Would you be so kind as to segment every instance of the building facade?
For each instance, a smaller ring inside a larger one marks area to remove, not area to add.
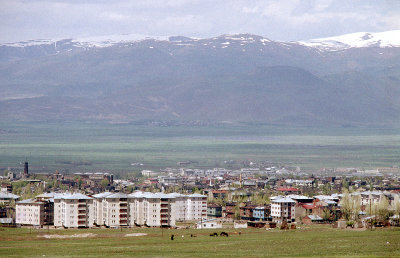
[[[79,193],[73,194],[65,194],[54,198],[54,227],[77,228],[85,228],[93,226],[94,219],[93,198],[87,196]]]
[[[281,223],[285,221],[289,223],[294,222],[295,222],[295,206],[296,202],[292,199],[287,197],[279,197],[275,198],[271,198],[271,212],[272,220],[277,223]]]

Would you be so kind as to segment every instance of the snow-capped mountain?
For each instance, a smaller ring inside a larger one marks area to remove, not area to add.
[[[0,45],[0,120],[48,121],[61,119],[78,120],[104,120],[113,122],[178,120],[185,121],[234,121],[320,125],[400,125],[400,48],[398,31],[379,33],[361,33],[305,42],[281,42],[250,34],[234,34],[202,39],[179,36],[168,37],[152,37],[135,34],[73,39],[35,40]]]
[[[362,32],[347,34],[339,36],[307,40],[305,41],[299,41],[300,44],[311,47],[315,47],[324,50],[339,50],[351,48],[372,47],[400,47],[400,30],[389,31],[376,33]]]
[[[19,47],[25,47],[43,45],[55,45],[59,42],[71,42],[74,46],[89,47],[109,47],[116,44],[135,42],[150,39],[161,41],[162,40],[168,40],[168,37],[158,36],[151,36],[139,34],[122,34],[120,35],[111,35],[91,37],[87,37],[72,39],[60,39],[62,38],[54,39],[45,39],[29,40],[10,43],[6,43],[0,44],[0,46]]]
[[[177,45],[181,45],[185,42],[210,41],[221,39],[227,40],[221,43],[225,49],[231,42],[244,44],[261,42],[264,45],[268,43],[299,45],[330,51],[364,47],[400,47],[400,30],[394,30],[392,31],[380,32],[376,33],[362,32],[347,34],[339,36],[297,41],[287,42],[273,41],[261,36],[246,34],[237,34],[229,35],[227,34],[216,37],[205,39],[184,37],[180,36],[175,37],[159,36],[154,36],[138,34],[133,34],[111,35],[92,37],[87,37],[71,39],[41,39],[31,40],[9,43],[0,43],[0,46],[15,47],[52,46],[56,49],[58,45],[66,44],[70,47],[85,48],[90,48],[94,47],[99,48],[109,47],[122,44],[126,45],[147,40],[162,41],[168,42]]]

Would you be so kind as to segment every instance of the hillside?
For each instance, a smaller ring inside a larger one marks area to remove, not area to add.
[[[228,122],[245,122],[314,125],[400,125],[400,47],[387,41],[387,34],[383,34],[385,41],[379,40],[380,33],[370,37],[365,44],[358,43],[353,46],[347,40],[346,47],[329,48],[321,47],[334,42],[338,46],[343,46],[343,42],[321,39],[312,43],[298,42],[277,42],[257,35],[242,34],[203,39],[193,39],[185,37],[153,38],[130,35],[86,39],[42,40],[0,44],[0,119],[5,120],[31,121],[72,120],[103,120],[109,122],[156,121],[201,121],[209,123]],[[376,40],[385,44],[376,44]]]

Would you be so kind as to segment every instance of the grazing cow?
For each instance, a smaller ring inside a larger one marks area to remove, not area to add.
[[[228,237],[229,236],[228,233],[224,232],[222,232],[221,231],[220,236],[224,236]]]
[[[214,236],[214,237],[218,236],[218,233],[214,232],[215,233],[211,233],[210,236]]]
[[[171,240],[174,240],[174,235],[171,235]]]
[[[193,237],[197,237],[198,236],[192,234],[189,236]]]

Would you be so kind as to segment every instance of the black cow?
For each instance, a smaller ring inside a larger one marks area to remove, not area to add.
[[[229,236],[228,233],[224,232],[222,232],[221,231],[220,236],[224,236],[228,237]]]
[[[174,235],[171,235],[171,240],[174,240]]]
[[[210,236],[214,236],[214,237],[218,236],[218,233],[214,232],[215,233],[211,233]]]

